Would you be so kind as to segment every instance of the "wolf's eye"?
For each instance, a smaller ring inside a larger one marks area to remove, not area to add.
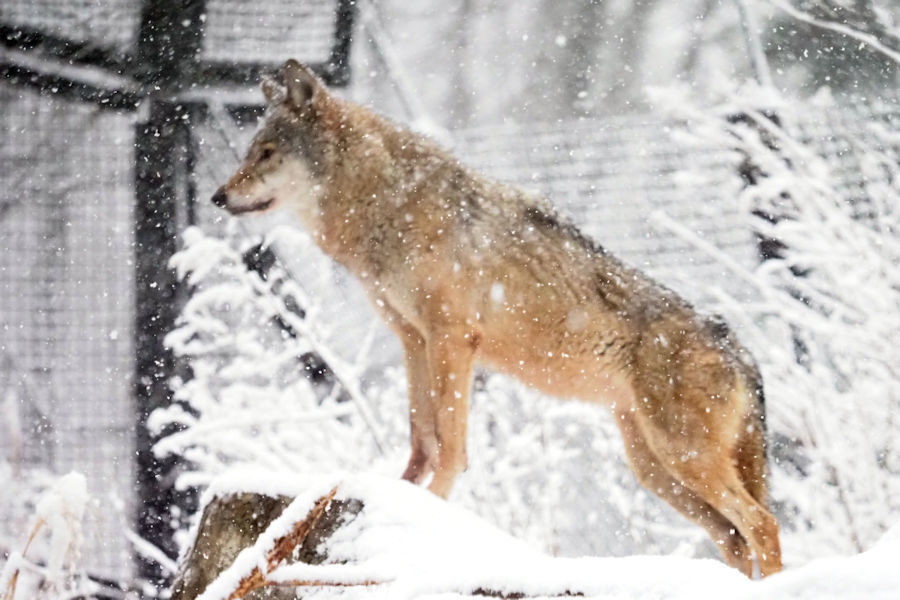
[[[260,160],[263,161],[270,159],[273,155],[274,151],[271,147],[267,147],[262,149],[262,151],[260,155]]]

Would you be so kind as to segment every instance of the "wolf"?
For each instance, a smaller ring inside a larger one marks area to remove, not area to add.
[[[268,111],[238,170],[213,196],[211,202],[235,215],[285,208],[296,213],[322,250],[356,276],[403,347],[408,384],[411,454],[402,478],[421,485],[430,478],[429,490],[444,498],[467,464],[466,437],[468,400],[475,362],[511,375],[548,394],[609,405],[622,434],[629,463],[640,482],[708,532],[727,562],[752,577],[754,557],[762,577],[782,569],[778,523],[767,507],[765,420],[761,377],[750,355],[721,321],[699,315],[675,293],[623,263],[556,214],[544,199],[477,173],[427,139],[330,92],[311,69],[291,59],[262,84]]]

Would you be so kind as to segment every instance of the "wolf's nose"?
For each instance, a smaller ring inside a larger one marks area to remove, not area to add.
[[[226,206],[228,201],[226,193],[222,189],[218,189],[212,197],[211,200],[214,205],[221,208]]]

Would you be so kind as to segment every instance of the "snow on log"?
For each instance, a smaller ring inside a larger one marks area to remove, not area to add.
[[[853,557],[822,560],[754,582],[716,560],[642,556],[625,558],[554,558],[538,552],[456,506],[408,483],[366,475],[338,476],[244,473],[219,478],[208,490],[194,542],[182,560],[171,600],[233,600],[262,598],[293,599],[301,587],[303,598],[333,598],[341,589],[347,598],[533,598],[587,597],[592,598],[813,598],[822,599],[847,597],[892,598],[900,586],[900,573],[892,567],[900,547],[900,527],[894,529],[871,551]]]

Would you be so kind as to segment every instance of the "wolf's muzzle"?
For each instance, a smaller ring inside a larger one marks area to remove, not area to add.
[[[218,207],[223,208],[227,205],[228,201],[227,193],[220,189],[215,192],[216,193],[212,196],[211,200],[214,205]]]

